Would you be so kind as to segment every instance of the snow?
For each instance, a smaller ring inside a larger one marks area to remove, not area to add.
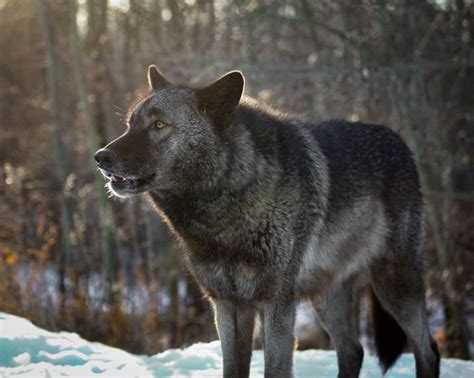
[[[64,332],[54,333],[36,327],[28,320],[4,313],[0,313],[0,377],[10,377],[21,375],[33,377],[80,376],[124,376],[157,377],[172,376],[187,377],[220,376],[222,369],[220,345],[219,341],[195,344],[185,349],[170,350],[151,356],[139,356],[98,343],[86,341],[76,334]],[[335,377],[337,373],[337,362],[335,352],[331,351],[308,350],[295,352],[295,377]],[[442,377],[469,378],[474,377],[474,362],[463,361],[451,359],[442,359]],[[387,377],[414,377],[414,361],[412,355],[404,354],[393,369],[388,372]],[[381,377],[376,358],[375,358],[366,353],[361,377]],[[260,377],[263,373],[263,356],[261,351],[255,351],[252,360],[251,377]]]

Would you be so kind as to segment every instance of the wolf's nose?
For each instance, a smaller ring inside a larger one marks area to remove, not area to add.
[[[107,169],[108,168],[110,168],[115,164],[116,160],[116,154],[111,150],[103,148],[99,150],[95,153],[94,158],[97,163],[99,167]]]

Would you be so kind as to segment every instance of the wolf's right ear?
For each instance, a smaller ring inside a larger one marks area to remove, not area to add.
[[[158,69],[155,65],[150,65],[148,68],[148,82],[150,89],[155,90],[163,89],[163,88],[171,86],[171,84],[163,75]]]

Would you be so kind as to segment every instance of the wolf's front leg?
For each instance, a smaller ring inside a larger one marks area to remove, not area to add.
[[[218,301],[213,301],[215,313],[215,319],[223,354],[224,377],[230,377],[247,378],[249,375],[252,350],[252,342],[255,314],[255,308],[248,306],[240,306],[227,301]]]
[[[265,378],[287,378],[293,376],[293,367],[294,331],[296,304],[292,301],[288,302],[283,302],[268,303],[264,304],[261,311],[263,323],[264,345],[265,369]]]

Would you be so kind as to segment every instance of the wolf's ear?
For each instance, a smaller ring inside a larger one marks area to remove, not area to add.
[[[150,65],[148,68],[148,82],[150,89],[154,90],[158,90],[167,87],[171,86],[171,84],[163,75],[158,69],[155,65]]]
[[[244,75],[239,71],[231,71],[223,76],[207,87],[197,90],[196,94],[198,102],[199,109],[204,112],[215,121],[226,122],[234,109],[238,105],[242,95],[244,87]]]

